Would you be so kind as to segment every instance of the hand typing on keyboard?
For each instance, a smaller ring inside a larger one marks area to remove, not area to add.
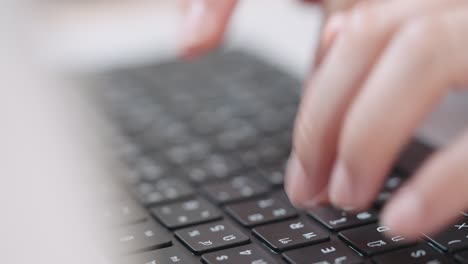
[[[307,208],[330,201],[338,207],[361,209],[369,207],[375,199],[393,163],[418,126],[452,87],[468,86],[468,56],[465,50],[468,31],[468,5],[465,1],[451,0],[417,0],[411,1],[395,0],[391,1],[368,1],[354,6],[354,1],[324,1],[329,11],[342,10],[329,18],[324,30],[320,60],[314,75],[307,81],[303,98],[296,121],[292,154],[287,171],[286,188],[292,202],[297,206]],[[458,212],[468,208],[468,180],[467,169],[468,134],[460,137],[430,158],[391,200],[383,211],[382,221],[393,227],[393,231],[411,238],[416,238],[421,232],[428,233],[436,232],[459,216]],[[183,55],[190,56],[201,53],[216,45],[220,39],[237,1],[231,0],[193,0],[184,2],[187,24],[184,32]]]

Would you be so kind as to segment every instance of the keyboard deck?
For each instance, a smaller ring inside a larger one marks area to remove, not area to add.
[[[120,251],[119,262],[130,264],[159,264],[190,263],[223,264],[271,264],[276,263],[307,264],[318,263],[323,264],[394,263],[405,264],[468,263],[468,217],[461,215],[460,222],[438,236],[427,237],[416,243],[409,242],[402,236],[384,237],[389,228],[378,224],[378,211],[429,150],[423,145],[413,144],[392,171],[373,208],[363,212],[351,213],[325,206],[309,212],[299,211],[290,204],[283,190],[283,172],[291,147],[291,129],[299,100],[300,82],[277,69],[241,52],[233,51],[220,51],[203,58],[189,62],[175,62],[114,72],[99,82],[99,97],[115,128],[114,151],[129,170],[123,176],[131,196],[117,201],[106,212],[106,216],[112,218],[115,230],[113,241]]]

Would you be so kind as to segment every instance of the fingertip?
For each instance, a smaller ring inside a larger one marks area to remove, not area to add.
[[[202,51],[204,46],[206,46],[206,42],[211,38],[215,31],[214,27],[215,27],[213,19],[210,14],[209,7],[206,1],[202,0],[194,0],[187,2],[183,19],[180,40],[181,38],[181,57],[190,58]]]
[[[310,209],[315,207],[328,201],[328,192],[326,188],[318,192],[312,188],[309,187],[310,180],[301,162],[296,155],[297,154],[292,153],[289,159],[286,171],[285,190],[287,194],[290,201],[295,207],[303,209]]]
[[[219,0],[215,1],[211,0],[191,0],[186,3],[184,10],[182,26],[180,39],[181,41],[180,54],[182,58],[192,58],[197,56],[216,46],[221,40],[227,25],[228,21],[236,2],[235,0]]]
[[[391,199],[389,203],[385,208],[381,216],[382,222],[385,225],[393,228],[389,231],[389,235],[401,235],[406,237],[407,239],[412,240],[418,239],[422,233],[426,231],[428,226],[430,226],[430,219],[426,219],[424,215],[425,210],[421,199],[416,192],[406,189],[404,189],[397,193],[395,198]]]
[[[366,183],[366,177],[362,175],[356,175],[342,159],[338,159],[332,170],[330,182],[330,200],[335,207],[353,211],[366,210],[372,205],[373,201],[373,191],[368,188],[373,188]]]
[[[300,185],[301,180],[305,178],[305,171],[302,165],[296,155],[292,153],[288,161],[285,176],[285,190],[291,203],[296,207],[300,207],[304,201],[302,200],[303,195],[299,194],[298,185]]]

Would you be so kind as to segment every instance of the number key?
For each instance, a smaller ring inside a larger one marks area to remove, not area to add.
[[[403,249],[385,254],[374,257],[373,259],[376,264],[384,264],[403,263],[422,264],[433,263],[442,264],[446,264],[450,263],[446,256],[437,251],[433,248],[426,244],[421,244],[411,248]]]
[[[227,181],[215,183],[210,184],[203,187],[206,194],[213,200],[218,203],[226,203],[230,202],[237,201],[259,195],[264,194],[268,191],[268,187],[252,179],[247,176],[240,176]]]
[[[278,263],[261,248],[258,245],[251,244],[243,246],[234,248],[212,253],[209,253],[202,256],[203,261],[208,264],[215,264],[219,263],[228,264],[249,263],[257,264],[274,264]]]
[[[151,211],[153,215],[157,218],[167,227],[171,229],[178,228],[210,221],[215,220],[221,218],[221,214],[220,211],[206,201],[198,198],[190,200],[152,208]]]
[[[148,221],[130,226],[123,227],[115,231],[115,236],[111,241],[112,249],[117,250],[117,253],[134,253],[146,251],[167,246],[171,244],[171,238],[169,234],[161,227],[152,221]]]
[[[200,254],[211,251],[244,244],[248,242],[249,238],[240,231],[231,225],[223,221],[224,222],[217,222],[180,230],[175,233],[177,237],[195,253]]]
[[[131,200],[125,200],[113,202],[105,208],[101,214],[104,222],[104,224],[117,225],[129,224],[144,221],[148,216],[144,210],[135,202]]]
[[[117,263],[128,264],[170,264],[191,263],[195,263],[188,254],[185,253],[183,248],[179,248],[172,246],[172,247],[160,249],[135,255],[129,256],[123,259],[123,261]]]
[[[262,240],[275,251],[283,251],[289,249],[308,245],[327,240],[329,237],[326,231],[316,224],[304,219],[296,219],[282,222],[258,227],[253,230],[253,233]]]
[[[282,201],[276,197],[269,197],[271,198],[259,199],[235,204],[227,206],[226,208],[229,214],[235,218],[239,222],[243,225],[250,227],[258,225],[281,220],[291,218],[297,215],[297,211],[290,205]]]
[[[194,194],[193,188],[185,182],[179,179],[175,178],[166,178],[158,181],[154,183],[141,183],[138,187],[137,185],[138,195],[143,204],[148,205],[158,204],[172,201],[180,199],[185,198]]]

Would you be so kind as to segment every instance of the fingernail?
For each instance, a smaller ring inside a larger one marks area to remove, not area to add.
[[[418,195],[416,193],[409,190],[401,190],[394,199],[390,201],[389,205],[385,208],[381,218],[383,224],[392,227],[392,234],[405,234],[411,236],[417,236],[412,238],[416,238],[419,234],[419,229],[421,225],[424,221],[422,202]]]
[[[184,17],[183,27],[182,34],[182,40],[184,48],[189,48],[198,45],[208,38],[210,34],[213,30],[213,21],[208,11],[205,1],[201,0],[192,1],[188,7],[187,12]]]
[[[346,208],[346,209],[355,207],[353,202],[355,198],[355,194],[353,189],[354,185],[347,169],[344,163],[340,161],[337,161],[332,171],[330,187],[330,198],[333,205],[340,208]]]
[[[294,153],[292,153],[288,161],[285,175],[286,179],[285,188],[287,193],[289,197],[293,197],[295,192],[296,192],[297,187],[300,183],[305,177],[305,171],[302,165],[299,160]]]
[[[322,203],[327,200],[328,196],[327,189],[325,192],[307,188],[310,180],[306,174],[305,170],[297,156],[293,153],[290,157],[288,163],[286,171],[286,181],[285,185],[288,196],[295,207],[306,209],[312,208]]]

